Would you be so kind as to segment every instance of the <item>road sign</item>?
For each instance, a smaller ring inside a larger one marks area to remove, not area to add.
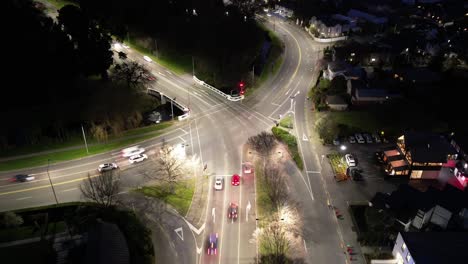
[[[179,228],[174,229],[174,230],[181,240],[184,241],[183,234],[183,228],[181,227]]]

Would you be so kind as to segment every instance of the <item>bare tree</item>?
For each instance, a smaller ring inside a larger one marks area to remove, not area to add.
[[[285,178],[277,167],[272,164],[268,164],[265,168],[264,173],[266,192],[268,196],[274,207],[274,208],[278,208],[286,204],[288,200],[288,192],[285,187],[287,183]]]
[[[152,159],[156,163],[155,174],[150,174],[146,175],[151,179],[154,179],[163,181],[169,183],[170,193],[175,193],[175,187],[178,182],[187,172],[185,165],[184,160],[177,156],[175,149],[171,146],[163,142],[161,149],[158,156]]]
[[[290,242],[288,238],[287,233],[279,222],[273,222],[262,232],[260,245],[265,253],[260,259],[260,263],[269,264],[282,264],[290,262],[287,257],[290,247]]]
[[[129,87],[134,87],[140,84],[147,84],[149,80],[147,78],[150,74],[149,70],[145,66],[133,61],[131,62],[124,62],[115,66],[113,73],[113,77],[116,79],[125,81]]]
[[[7,211],[9,212],[0,213],[0,226],[3,227],[9,228],[12,227],[16,227],[22,225],[24,221],[23,222],[23,218],[19,215],[18,215],[11,211]]]
[[[98,176],[91,176],[88,172],[88,177],[83,182],[80,186],[81,193],[85,198],[94,202],[104,207],[108,207],[113,205],[117,201],[116,196],[118,194],[120,187],[120,180],[119,174],[117,170],[110,170],[112,171],[107,171]]]
[[[263,156],[269,156],[276,145],[277,143],[275,138],[273,134],[264,131],[259,134],[251,137],[249,137],[248,142],[249,145],[258,153]]]

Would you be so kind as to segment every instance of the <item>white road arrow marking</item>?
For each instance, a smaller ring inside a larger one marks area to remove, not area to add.
[[[198,229],[191,224],[191,223],[184,219],[187,224],[193,232],[194,232],[198,235],[200,235],[203,230],[205,227],[205,223],[203,223],[203,225]]]
[[[217,208],[212,208],[212,213],[213,223],[215,223],[215,209]]]
[[[303,135],[303,141],[308,141],[308,137],[304,134]]]
[[[246,207],[246,222],[248,222],[248,215],[251,208],[251,204],[249,199],[247,206]]]
[[[197,254],[201,254],[202,250],[202,248],[198,248],[197,246]]]
[[[174,230],[181,240],[184,241],[183,234],[183,228],[181,227],[179,228],[174,229]]]

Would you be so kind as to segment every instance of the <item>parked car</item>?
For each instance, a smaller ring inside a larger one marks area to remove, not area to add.
[[[238,216],[238,205],[235,203],[231,202],[228,209],[228,218],[231,219],[236,220]]]
[[[207,254],[210,255],[215,255],[217,254],[217,250],[218,234],[216,233],[212,233],[209,235],[208,242],[208,247]]]
[[[354,136],[349,136],[348,139],[349,143],[353,144],[356,143],[356,140]]]
[[[239,186],[240,184],[240,176],[238,174],[234,174],[231,179],[231,184],[234,186]]]
[[[357,142],[361,144],[364,143],[365,143],[364,136],[363,138],[362,134],[358,133],[355,134],[356,140]]]
[[[31,175],[23,174],[17,174],[19,175],[15,175],[15,176],[12,180],[12,181],[23,182],[31,181],[35,179],[35,177]]]
[[[381,140],[379,135],[375,133],[371,135],[373,136],[372,137],[376,143],[381,143]]]
[[[363,170],[356,168],[358,167],[349,167],[347,170],[347,176],[351,177],[352,179],[356,181],[360,181],[363,180],[362,171]]]
[[[131,164],[141,162],[147,159],[148,158],[146,154],[136,154],[138,155],[131,156],[129,159],[129,161]]]
[[[352,154],[346,154],[345,156],[345,160],[348,166],[351,167],[356,166],[356,161]]]
[[[333,138],[333,145],[337,146],[340,145],[341,142],[340,142],[339,138],[335,138],[334,140]]]
[[[372,137],[368,134],[366,133],[364,133],[363,136],[365,139],[366,143],[373,143]]]
[[[99,165],[97,170],[100,172],[103,172],[113,170],[118,168],[118,165],[115,163],[104,163]]]
[[[214,189],[217,190],[222,190],[223,188],[224,182],[224,178],[220,176],[217,176],[215,179]]]

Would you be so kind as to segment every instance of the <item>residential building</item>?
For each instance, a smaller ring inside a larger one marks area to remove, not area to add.
[[[394,161],[387,163],[386,171],[391,175],[409,175],[411,179],[438,179],[442,167],[450,161],[456,159],[456,152],[443,136],[430,133],[406,132],[405,134],[398,138],[396,151],[398,151],[404,158],[400,160]]]
[[[347,109],[348,107],[348,105],[342,96],[336,95],[327,95],[326,99],[326,103],[330,109],[334,110],[343,111]]]
[[[346,22],[338,20],[332,18],[324,17],[320,18],[312,17],[309,22],[310,26],[309,30],[313,33],[318,37],[323,38],[331,38],[338,37],[342,36],[350,30],[350,25]]]
[[[416,214],[412,221],[412,226],[419,230],[423,228],[430,223],[434,225],[438,226],[443,229],[446,229],[449,222],[452,216],[452,212],[439,205],[433,207],[428,209],[419,209]]]
[[[367,104],[382,103],[389,100],[401,97],[400,93],[392,92],[384,88],[379,87],[377,82],[366,82],[362,80],[357,80],[349,79],[347,82],[347,92],[351,97],[351,103],[354,105],[362,105]]]
[[[397,264],[434,264],[457,263],[465,263],[468,258],[468,250],[465,249],[468,247],[468,236],[462,232],[400,232],[397,237],[392,253],[395,259]]]

